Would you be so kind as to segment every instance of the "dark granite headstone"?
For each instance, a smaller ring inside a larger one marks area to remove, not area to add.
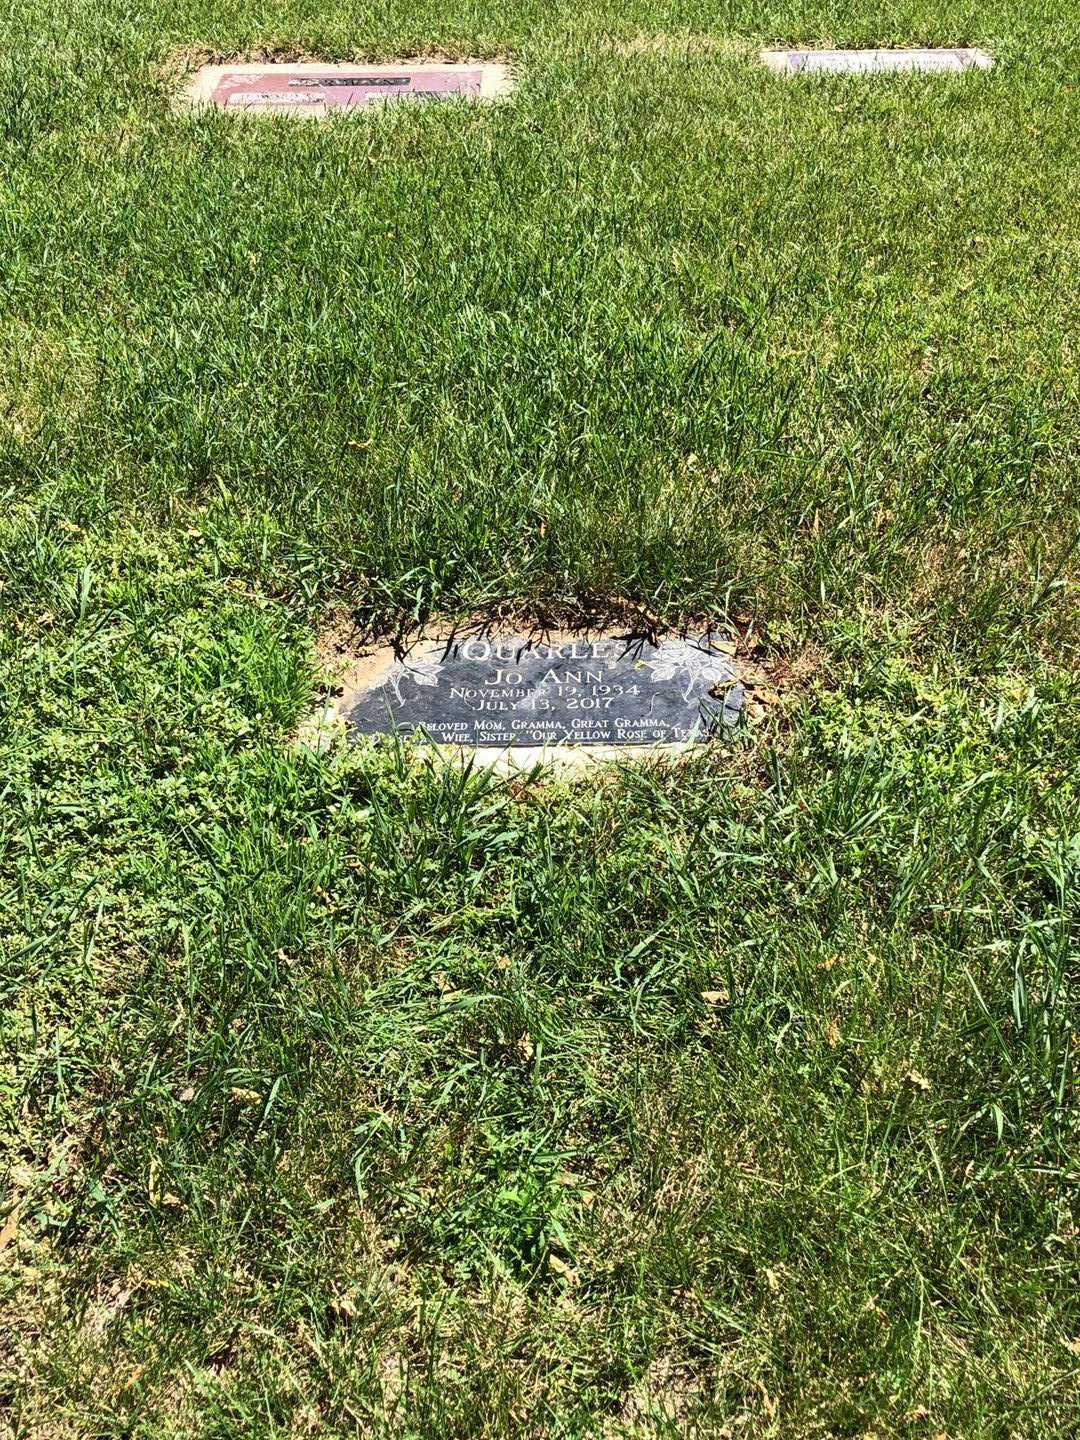
[[[728,646],[709,637],[669,639],[654,645],[644,640],[609,636],[590,639],[538,641],[515,636],[473,636],[419,644],[349,696],[343,709],[348,726],[355,734],[415,733],[435,743],[487,747],[535,747],[554,744],[597,745],[683,744],[705,739],[721,725],[735,724],[744,698]]]

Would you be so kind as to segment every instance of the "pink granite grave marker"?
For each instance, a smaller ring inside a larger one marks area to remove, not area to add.
[[[231,110],[315,116],[409,100],[428,101],[457,97],[475,101],[495,98],[510,89],[507,66],[479,62],[452,64],[419,62],[399,65],[304,64],[243,64],[206,66],[196,72],[188,95],[192,103]]]

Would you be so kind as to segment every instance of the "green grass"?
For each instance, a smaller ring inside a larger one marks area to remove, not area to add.
[[[1080,1118],[1075,1090],[1079,728],[1076,617],[1080,6],[899,3],[604,4],[132,4],[16,0],[0,19],[0,1425],[21,1437],[682,1437],[1070,1437],[1080,1428]],[[732,623],[794,680],[768,718],[678,766],[646,761],[587,780],[497,777],[369,746],[314,757],[288,742],[319,686],[314,637],[343,604],[372,629],[507,605],[563,615],[618,602]],[[424,49],[513,57],[521,75],[511,105],[400,109],[359,122],[259,123],[174,110],[178,51],[394,55]],[[791,82],[765,75],[753,55],[765,42],[983,44],[1000,62],[989,75]]]

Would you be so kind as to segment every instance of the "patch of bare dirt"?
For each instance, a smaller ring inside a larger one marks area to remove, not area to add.
[[[644,605],[604,596],[571,602],[525,607],[512,603],[455,619],[433,619],[423,626],[400,626],[394,630],[364,628],[344,606],[332,613],[316,641],[315,659],[322,676],[322,698],[328,715],[340,719],[356,697],[385,675],[391,666],[418,645],[514,635],[532,642],[562,644],[616,634],[627,641],[644,640],[653,646],[666,637],[708,632],[729,636],[714,643],[731,656],[744,689],[746,720],[752,725],[762,722],[789,695],[805,691],[816,681],[826,678],[826,652],[812,643],[793,655],[777,655],[758,631],[752,616],[738,614],[723,626],[702,615],[686,617],[678,624],[668,624]]]
[[[400,64],[421,62],[472,65],[495,62],[508,63],[512,57],[505,48],[495,49],[482,56],[449,52],[434,46],[422,47],[408,52],[389,55],[370,50],[328,53],[312,51],[303,47],[274,46],[253,46],[239,51],[219,50],[207,45],[188,45],[173,50],[161,68],[166,75],[174,77],[198,69],[204,65],[241,64],[290,64],[311,63]]]
[[[653,55],[662,57],[678,55],[697,56],[732,56],[750,52],[753,48],[744,41],[700,32],[682,31],[639,32],[628,36],[610,36],[600,41],[600,47],[623,56]]]

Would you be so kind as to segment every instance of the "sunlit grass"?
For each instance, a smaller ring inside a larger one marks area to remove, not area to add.
[[[1077,9],[991,6],[620,6],[203,6],[21,6],[0,20],[0,961],[0,1412],[16,1436],[991,1436],[1072,1435],[1078,1367],[1076,1025],[1076,482]],[[591,780],[507,779],[367,746],[315,758],[289,742],[318,689],[314,637],[343,604],[374,629],[491,606],[556,614],[629,601],[666,623],[697,614],[730,621],[790,682],[765,720],[679,767],[646,762]],[[180,113],[176,56],[268,49],[328,55],[511,54],[520,80],[510,105],[411,109],[309,126]],[[991,74],[792,83],[755,64],[761,43],[982,44],[999,58]]]

